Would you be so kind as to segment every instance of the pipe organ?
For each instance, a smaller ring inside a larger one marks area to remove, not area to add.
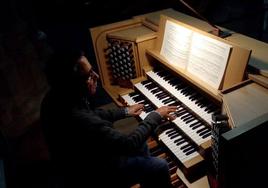
[[[171,122],[166,122],[159,129],[155,139],[158,146],[162,146],[167,155],[174,160],[178,169],[177,173],[184,187],[222,187],[212,180],[219,180],[218,175],[212,174],[209,183],[200,184],[200,179],[207,174],[210,168],[214,167],[214,171],[220,171],[218,156],[215,135],[219,138],[221,134],[216,131],[214,117],[220,117],[223,113],[229,120],[229,130],[235,126],[231,116],[235,113],[230,113],[229,107],[225,105],[223,99],[235,90],[251,83],[246,76],[246,67],[251,54],[251,50],[240,46],[236,43],[219,38],[179,20],[187,16],[170,9],[134,17],[132,19],[89,29],[91,34],[102,85],[107,92],[119,106],[143,103],[145,108],[139,117],[140,121],[144,119],[148,113],[164,105],[177,105],[177,110],[174,114],[177,118]],[[164,46],[168,46],[167,53],[179,57],[185,51],[168,51],[174,46],[175,50],[185,39],[180,39],[176,44],[173,40],[177,40],[175,30],[182,27],[194,35],[189,41],[190,47],[187,56],[188,63],[184,69],[179,66],[163,52]],[[212,86],[213,78],[217,79],[221,71],[222,73],[217,86]],[[199,71],[203,68],[205,70],[211,69],[211,77]],[[200,36],[202,44],[192,42]],[[224,62],[224,68],[214,64]],[[225,56],[221,54],[223,49],[228,49]],[[174,35],[174,39],[167,39]],[[174,179],[173,184],[179,181]],[[214,71],[219,71],[216,76]],[[171,28],[168,34],[165,33]],[[217,69],[223,68],[223,71]]]

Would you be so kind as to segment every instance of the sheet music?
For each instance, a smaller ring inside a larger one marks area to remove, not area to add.
[[[187,71],[196,76],[214,88],[218,89],[222,80],[224,74],[228,59],[231,47],[231,45],[221,42],[217,40],[201,34],[194,32],[192,39],[191,52],[189,55],[189,59],[187,67]]]
[[[167,20],[165,25],[165,29],[161,49],[160,53],[174,68],[178,67],[187,71],[193,75],[197,77],[214,88],[218,89],[221,83],[225,70],[228,60],[230,52],[232,46],[228,44],[201,34],[197,32],[175,23],[171,21]]]
[[[160,54],[165,57],[168,61],[168,63],[176,67],[185,68],[188,60],[189,51],[190,49],[192,32],[190,29],[186,28],[167,20],[165,27],[165,30]]]

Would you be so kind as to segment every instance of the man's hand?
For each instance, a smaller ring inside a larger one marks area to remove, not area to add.
[[[133,105],[128,107],[128,115],[132,116],[136,116],[141,114],[141,113],[144,109],[144,105],[142,104],[135,104]]]
[[[177,107],[175,106],[163,106],[155,110],[157,112],[164,118],[165,118],[169,120],[173,120],[177,117],[175,115],[169,114],[176,111]]]

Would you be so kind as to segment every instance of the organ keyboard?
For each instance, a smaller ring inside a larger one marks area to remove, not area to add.
[[[158,108],[165,105],[175,105],[179,108],[176,113],[177,118],[172,122],[186,134],[193,139],[196,144],[205,147],[202,149],[207,149],[210,145],[210,141],[211,135],[209,123],[205,120],[202,119],[202,117],[207,117],[212,114],[221,111],[217,106],[210,102],[190,87],[177,78],[173,76],[166,71],[159,71],[161,72],[150,71],[151,75],[157,75],[159,81],[160,79],[160,84],[154,80],[148,80],[138,83],[134,85],[136,89],[140,91],[149,100]],[[165,87],[167,85],[170,87]],[[187,105],[190,104],[190,106]]]
[[[172,96],[166,91],[154,82],[146,80],[141,82],[134,85],[136,90],[136,91],[130,94],[122,95],[122,99],[129,105],[132,105],[138,103],[143,103],[145,108],[143,112],[140,114],[140,118],[143,119],[147,116],[147,114],[159,107],[166,105],[176,105],[179,109],[174,113],[177,117],[173,122],[171,127],[167,128],[158,135],[158,139],[170,150],[173,155],[181,164],[186,177],[191,181],[198,177],[193,169],[197,169],[197,167],[203,165],[204,159],[199,152],[200,148],[197,146],[206,141],[210,140],[210,129],[205,127],[189,110],[187,110],[179,100]],[[199,144],[191,142],[193,138],[198,141]],[[204,139],[197,134],[203,133]],[[175,121],[175,120],[180,119],[183,123]],[[189,125],[189,128],[187,128],[187,121]],[[203,150],[207,148],[202,148]]]
[[[177,98],[189,108],[197,114],[209,124],[211,125],[212,119],[211,119],[213,112],[218,111],[219,111],[216,106],[211,103],[208,103],[206,99],[196,92],[191,88],[184,84],[176,77],[172,76],[166,71],[148,71],[150,72],[146,72],[146,73],[149,77],[171,93],[171,94]]]
[[[191,143],[184,134],[177,129],[173,127],[167,129],[160,134],[159,133],[159,138],[171,151],[177,158],[179,161],[183,163],[183,164],[186,168],[190,168],[192,164],[193,165],[194,165],[193,162],[189,162],[193,159],[197,162],[203,161],[203,157],[198,153],[197,149],[194,144]]]

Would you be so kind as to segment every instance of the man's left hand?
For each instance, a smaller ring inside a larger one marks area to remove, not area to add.
[[[142,104],[135,104],[133,105],[128,107],[128,115],[132,116],[136,116],[141,114],[141,113],[144,109],[144,105]]]

